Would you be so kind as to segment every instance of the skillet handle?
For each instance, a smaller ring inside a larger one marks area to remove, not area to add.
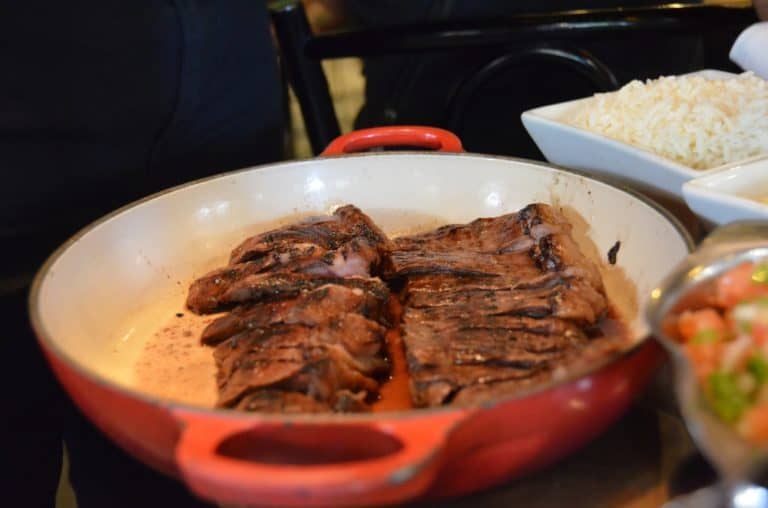
[[[320,155],[323,156],[338,155],[363,151],[374,148],[398,146],[411,146],[446,152],[464,152],[461,140],[452,132],[439,128],[423,126],[386,126],[359,130],[340,136],[332,141]]]
[[[396,504],[421,494],[431,485],[441,465],[446,440],[454,425],[468,416],[463,410],[425,416],[382,421],[304,420],[287,421],[263,420],[253,416],[239,418],[177,410],[175,414],[184,429],[175,450],[176,461],[182,478],[190,490],[202,498],[219,503],[237,505],[328,506]]]

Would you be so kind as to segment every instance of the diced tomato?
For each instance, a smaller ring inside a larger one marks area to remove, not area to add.
[[[749,409],[744,413],[742,423],[738,426],[745,438],[754,443],[764,443],[768,442],[768,405],[758,405]]]
[[[699,310],[683,312],[678,318],[677,328],[685,354],[692,364],[696,376],[707,397],[712,408],[723,421],[734,425],[745,439],[759,445],[768,445],[768,264],[757,265],[748,262],[740,265],[722,275],[716,280],[714,293],[710,300],[711,307]]]
[[[678,331],[683,341],[690,342],[696,337],[703,333],[710,335],[710,341],[723,340],[726,334],[727,328],[726,322],[716,310],[711,308],[707,308],[695,311],[684,311],[678,319]]]
[[[705,382],[711,373],[718,369],[719,361],[722,354],[723,344],[719,342],[710,342],[706,343],[688,343],[683,346],[686,355],[693,365],[697,379],[701,382]]]
[[[721,275],[716,282],[716,288],[715,303],[720,306],[725,307],[730,307],[741,301],[768,295],[768,284],[753,280],[753,276],[755,271],[755,266],[752,262],[747,262]]]
[[[751,330],[752,336],[756,344],[762,346],[768,343],[768,324],[762,323],[753,323]]]

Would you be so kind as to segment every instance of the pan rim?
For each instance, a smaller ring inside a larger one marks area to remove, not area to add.
[[[471,411],[480,407],[485,408],[511,403],[571,384],[588,377],[632,355],[648,344],[651,337],[650,332],[631,346],[580,369],[573,370],[562,378],[535,385],[512,395],[498,397],[489,402],[463,406],[447,406],[368,413],[286,414],[252,413],[221,408],[209,408],[155,396],[133,387],[126,386],[87,368],[55,341],[44,325],[41,310],[40,293],[51,268],[65,252],[87,234],[118,216],[149,201],[220,178],[225,178],[242,173],[267,170],[283,166],[294,166],[327,159],[402,156],[465,158],[505,161],[538,167],[550,171],[578,176],[599,184],[608,186],[629,195],[652,209],[672,225],[685,244],[688,254],[694,250],[695,243],[690,233],[674,215],[650,198],[620,183],[606,180],[584,172],[534,160],[516,157],[484,154],[411,151],[370,152],[285,161],[243,168],[216,174],[161,190],[122,206],[81,228],[51,253],[35,274],[28,298],[28,311],[32,327],[38,342],[44,349],[78,375],[95,384],[153,406],[220,418],[246,419],[278,423],[289,421],[318,423],[387,421],[431,416],[451,412]]]

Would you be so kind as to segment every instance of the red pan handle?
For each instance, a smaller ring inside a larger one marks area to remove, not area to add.
[[[452,132],[439,128],[423,126],[387,126],[359,130],[340,136],[332,141],[321,154],[321,156],[337,155],[364,151],[373,148],[397,146],[411,146],[446,152],[463,152],[464,150],[460,139]]]
[[[284,431],[306,432],[319,423],[290,422],[281,424],[247,417],[226,419],[208,414],[177,410],[176,414],[184,429],[175,451],[177,463],[182,477],[188,488],[200,497],[223,504],[244,505],[262,504],[303,507],[312,506],[346,506],[393,504],[418,496],[431,485],[439,469],[447,436],[455,424],[466,417],[466,411],[454,411],[430,415],[426,417],[371,422],[359,421],[327,424],[363,427],[385,438],[394,438],[402,444],[401,448],[383,456],[368,459],[320,464],[276,464],[259,462],[222,455],[219,450],[221,443],[238,434],[277,425]]]

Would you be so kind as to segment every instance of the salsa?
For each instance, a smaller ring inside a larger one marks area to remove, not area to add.
[[[724,421],[732,425],[745,439],[756,444],[768,444],[768,264],[746,262],[723,274],[715,281],[713,294],[705,308],[684,311],[678,318],[677,331],[686,355],[693,365],[698,380],[713,411]]]

